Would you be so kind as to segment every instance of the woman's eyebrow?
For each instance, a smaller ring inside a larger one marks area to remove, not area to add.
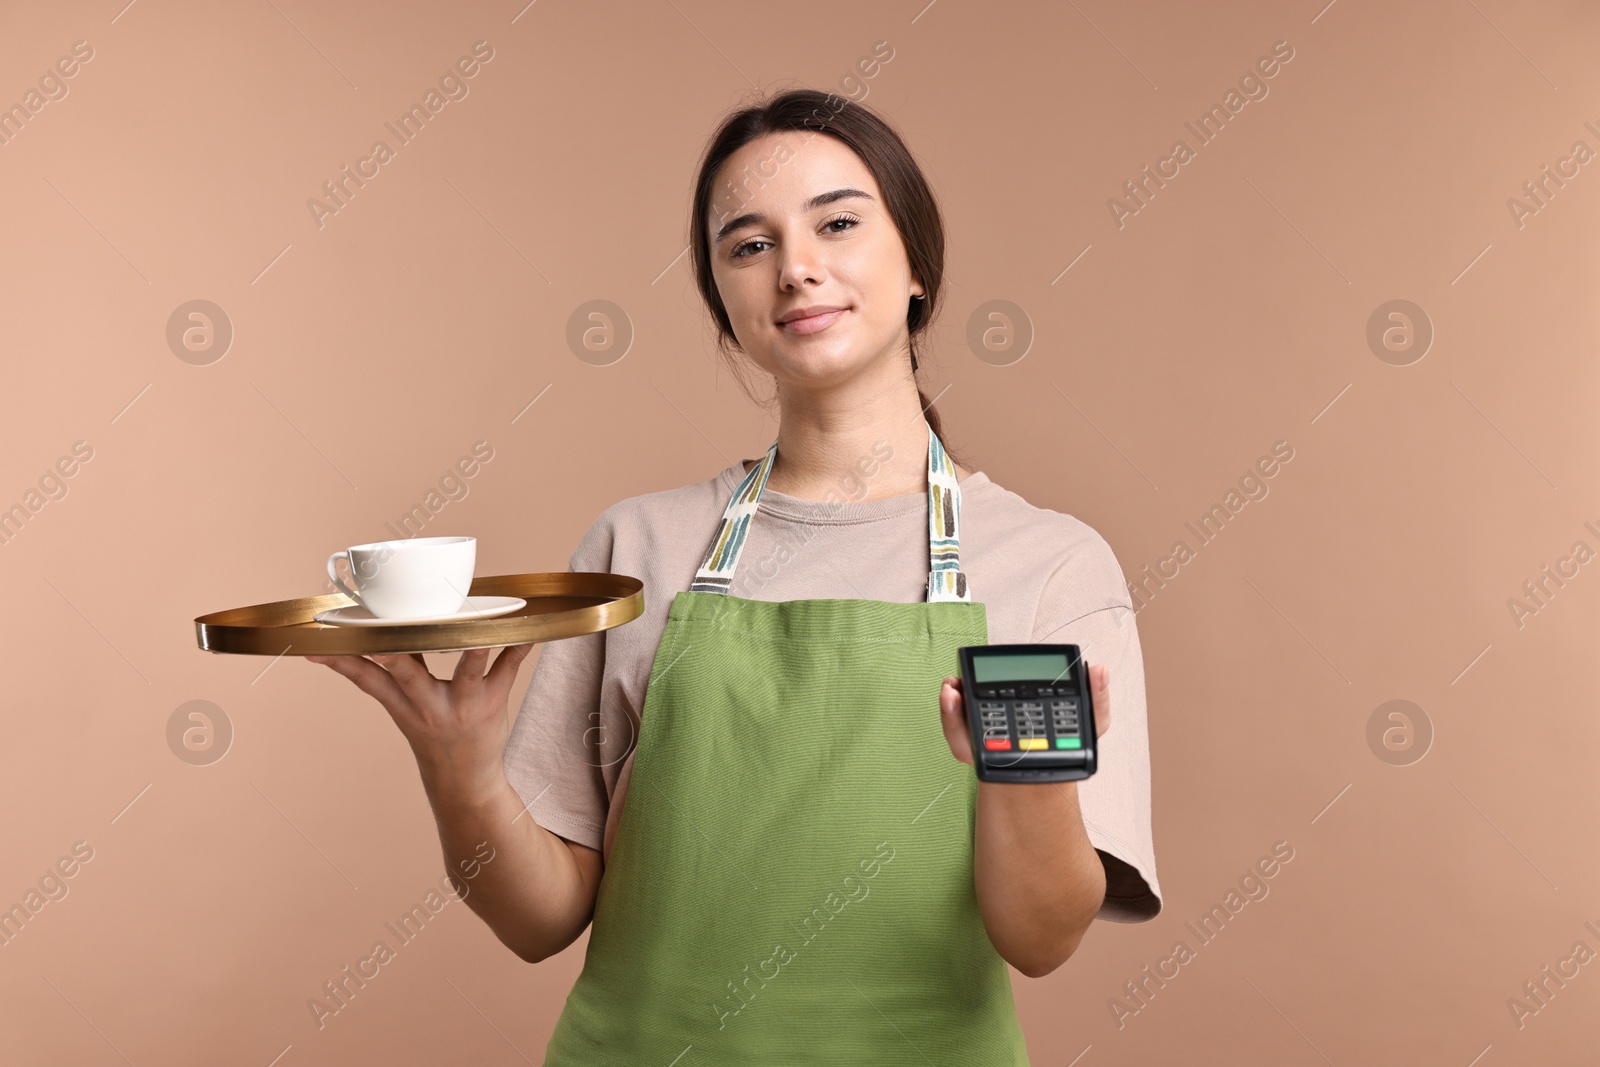
[[[847,187],[816,195],[802,204],[802,211],[809,212],[844,199],[853,198],[875,199],[870,194],[858,189]],[[719,243],[735,232],[748,226],[762,225],[768,221],[767,216],[761,213],[745,213],[724,224],[716,233],[712,243]]]

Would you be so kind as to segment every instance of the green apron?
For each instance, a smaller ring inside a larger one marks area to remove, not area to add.
[[[675,595],[649,678],[633,770],[614,847],[600,884],[585,962],[548,1044],[545,1067],[771,1067],[788,1064],[1027,1067],[1007,966],[988,938],[975,897],[973,862],[976,777],[949,752],[939,716],[942,678],[959,673],[957,647],[987,644],[986,607],[972,600],[959,559],[960,492],[953,464],[929,427],[929,602],[901,603],[857,599],[748,600],[727,592],[777,448],[776,442],[736,489],[693,584]]]

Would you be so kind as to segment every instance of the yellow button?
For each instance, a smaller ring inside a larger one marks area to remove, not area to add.
[[[1024,750],[1037,749],[1042,749],[1046,748],[1046,740],[1043,738],[1021,738],[1019,741],[1020,748]]]

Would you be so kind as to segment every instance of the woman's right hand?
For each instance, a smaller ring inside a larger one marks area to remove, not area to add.
[[[449,681],[432,676],[421,654],[306,656],[309,662],[325,664],[380,702],[410,743],[430,799],[442,793],[460,801],[489,797],[504,780],[502,761],[509,734],[508,697],[519,667],[535,645],[506,646],[486,672],[491,649],[474,649],[463,652]]]

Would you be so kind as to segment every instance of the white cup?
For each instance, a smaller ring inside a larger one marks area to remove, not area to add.
[[[437,536],[368,543],[332,553],[327,560],[327,573],[339,590],[379,618],[408,618],[450,614],[463,609],[474,575],[476,539],[468,536]],[[337,572],[336,561],[344,558],[356,588],[346,585]]]

